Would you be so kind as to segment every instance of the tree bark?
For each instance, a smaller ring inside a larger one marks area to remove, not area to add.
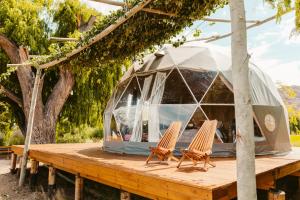
[[[42,87],[43,89],[44,78],[41,79],[37,98],[34,121],[32,137],[31,143],[36,144],[51,143],[55,143],[55,136],[56,124],[60,113],[74,85],[74,77],[70,69],[70,66],[63,66],[59,68],[59,79],[48,99],[45,105],[43,104],[42,95]],[[0,89],[6,97],[10,99],[21,107],[25,117],[25,125],[28,121],[29,112],[35,76],[34,70],[30,67],[19,67],[16,71],[21,90],[21,94],[22,98],[17,95],[10,92],[1,85]],[[5,52],[9,58],[12,63],[17,64],[25,63],[28,59],[28,53],[27,49],[22,47],[18,47],[15,43],[11,41],[5,36],[0,34],[0,46]],[[26,129],[22,131],[25,137]]]
[[[70,94],[75,82],[73,74],[70,69],[68,65],[64,67],[60,67],[59,79],[55,86],[46,103],[43,109],[43,114],[39,117],[35,115],[35,124],[32,137],[32,144],[36,144],[55,143],[55,139],[56,125],[59,115],[66,101]],[[40,97],[41,99],[41,94]]]
[[[233,86],[234,90],[235,108],[237,139],[236,147],[237,151],[237,184],[238,200],[253,200],[257,198],[256,189],[255,162],[254,130],[253,125],[253,114],[251,100],[249,78],[249,55],[247,51],[247,37],[245,17],[244,0],[229,0],[230,7],[232,36],[231,42]]]

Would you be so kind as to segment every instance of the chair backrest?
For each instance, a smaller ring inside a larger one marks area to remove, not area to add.
[[[201,127],[195,136],[188,148],[188,150],[196,150],[204,152],[211,151],[217,126],[217,120],[206,120]]]
[[[167,149],[174,150],[178,136],[180,131],[181,125],[182,123],[179,121],[174,121],[176,122],[172,122],[171,124],[165,132],[165,133],[159,142],[157,146],[158,147],[162,147]]]

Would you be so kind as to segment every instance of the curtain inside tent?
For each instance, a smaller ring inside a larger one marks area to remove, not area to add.
[[[142,115],[144,107],[143,105],[150,88],[151,83],[152,79],[152,75],[146,78],[145,78],[143,86],[141,93],[141,98],[142,100],[138,102],[137,109],[135,115],[133,129],[132,135],[130,139],[131,142],[141,142],[142,138]]]
[[[164,91],[165,85],[164,81],[166,77],[166,73],[164,73],[158,72],[155,79],[151,93],[151,99],[150,99],[152,106],[150,106],[149,111],[148,133],[148,141],[151,142],[156,142],[158,141],[160,137],[159,120],[159,112],[158,107],[162,100],[163,95]]]

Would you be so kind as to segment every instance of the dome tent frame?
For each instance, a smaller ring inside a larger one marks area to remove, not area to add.
[[[218,110],[221,106],[226,107],[225,111],[229,109],[234,120],[234,102],[229,103],[223,102],[213,103],[215,102],[203,102],[206,97],[208,92],[212,91],[212,87],[219,78],[221,82],[233,96],[231,80],[230,76],[231,72],[229,58],[218,53],[214,48],[202,47],[198,43],[196,47],[189,44],[178,48],[168,47],[162,49],[167,52],[166,55],[160,56],[153,54],[144,58],[144,64],[140,65],[135,64],[125,73],[110,100],[104,113],[104,127],[105,131],[104,148],[107,151],[132,154],[147,154],[149,146],[155,145],[158,139],[149,142],[135,141],[128,138],[116,142],[109,139],[111,122],[110,119],[117,113],[113,113],[126,92],[128,88],[133,81],[137,82],[139,92],[142,93],[143,84],[138,81],[138,77],[154,76],[158,73],[166,73],[164,79],[156,89],[157,92],[168,80],[172,73],[176,72],[179,76],[182,82],[187,89],[194,102],[174,104],[174,102],[170,104],[159,103],[158,108],[160,113],[164,113],[168,110],[176,110],[181,112],[185,109],[189,109],[189,115],[182,121],[183,125],[179,136],[177,149],[187,146],[180,143],[184,132],[187,128],[190,122],[198,110],[205,116],[205,119],[213,119],[207,115],[203,106],[209,107],[206,109],[211,109],[219,106]],[[285,136],[289,133],[288,125],[281,124],[281,130],[285,129],[282,135],[283,142],[279,142],[275,139],[271,137],[264,127],[263,120],[261,115],[257,116],[257,107],[264,105],[274,107],[278,106],[283,110],[278,114],[284,116],[283,118],[287,123],[286,112],[283,103],[274,85],[268,76],[258,69],[255,65],[251,64],[250,76],[260,77],[258,81],[261,86],[252,91],[253,101],[253,119],[261,138],[256,144],[256,150],[257,154],[262,154],[288,151],[290,149],[289,138]],[[213,77],[200,100],[198,100],[189,82],[183,73],[186,69],[190,70],[194,73],[208,72],[213,71],[214,73]],[[178,61],[167,58],[173,53],[177,56],[188,50],[189,51],[194,51],[194,57],[207,57],[205,61],[207,65],[203,67],[198,67],[201,63],[192,69],[177,63],[183,60],[189,60],[192,56],[183,55],[183,58],[174,58]],[[234,138],[229,141],[218,144],[214,144],[213,152],[217,155],[225,156],[235,154],[235,149]],[[115,96],[120,87],[124,88],[121,95]],[[141,96],[142,105],[148,100]],[[130,120],[134,123],[136,117],[130,117]],[[219,67],[221,63],[225,63],[221,70]],[[163,60],[168,60],[174,62],[170,64]],[[266,99],[259,97],[266,94],[267,91]],[[264,91],[259,96],[257,93]],[[143,127],[139,130],[143,133]],[[161,135],[164,129],[160,130]]]

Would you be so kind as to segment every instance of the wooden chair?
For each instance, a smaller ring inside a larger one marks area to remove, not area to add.
[[[183,156],[180,160],[178,165],[177,167],[178,169],[185,158],[188,158],[193,161],[194,166],[196,165],[198,161],[200,161],[204,160],[204,168],[203,168],[206,172],[208,169],[207,164],[211,165],[211,166],[215,167],[215,164],[210,161],[210,156],[212,152],[212,147],[216,130],[217,124],[217,120],[206,120],[201,127],[195,136],[188,148],[188,149],[182,151]]]
[[[173,155],[173,151],[175,147],[176,143],[180,130],[181,126],[181,122],[179,121],[175,121],[177,122],[172,122],[168,129],[166,131],[162,138],[160,140],[156,147],[150,147],[150,150],[151,152],[149,156],[146,161],[146,164],[149,164],[148,163],[155,154],[159,159],[160,161],[164,161],[167,157],[167,161],[169,161],[172,159],[178,161],[180,161],[175,157]]]

